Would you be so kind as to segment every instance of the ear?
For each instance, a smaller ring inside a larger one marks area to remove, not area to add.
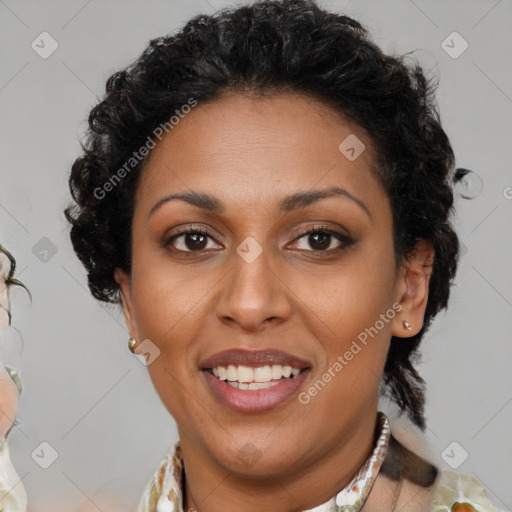
[[[131,338],[139,339],[136,324],[134,312],[134,307],[132,299],[130,276],[125,272],[119,268],[116,268],[114,277],[119,286],[122,303],[123,312],[125,323],[129,332],[130,339]]]
[[[409,255],[406,256],[401,264],[397,278],[395,299],[402,307],[399,312],[395,317],[393,321],[392,336],[405,338],[415,336],[421,329],[423,325],[424,316],[428,298],[429,284],[434,262],[434,249],[429,243],[424,240],[419,240]],[[410,323],[410,329],[407,329],[403,324],[404,320]]]

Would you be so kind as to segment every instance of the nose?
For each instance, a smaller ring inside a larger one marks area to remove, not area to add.
[[[221,295],[216,305],[217,317],[224,323],[229,324],[232,328],[235,324],[245,331],[260,332],[272,323],[279,324],[289,319],[292,309],[289,299],[290,290],[276,270],[271,269],[269,259],[265,250],[264,250],[254,261],[248,262],[237,253],[233,253],[232,269],[225,277]]]

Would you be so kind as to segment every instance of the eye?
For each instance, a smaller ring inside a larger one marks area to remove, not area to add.
[[[331,254],[342,251],[355,242],[349,236],[331,229],[326,226],[316,226],[303,232],[295,239],[294,243],[299,245],[298,249],[310,252],[317,252]],[[164,245],[166,247],[172,246],[177,252],[190,253],[222,248],[222,246],[218,245],[208,231],[198,227],[188,226],[180,229],[178,233],[166,238]]]
[[[302,247],[298,249],[314,252],[336,253],[345,249],[355,242],[349,236],[331,229],[325,226],[316,226],[304,232],[295,239],[298,244],[302,243]],[[304,238],[303,242],[300,241]]]
[[[171,246],[181,252],[198,252],[213,248],[208,246],[208,241],[214,241],[207,231],[203,229],[195,227],[188,227],[181,229],[179,233],[167,238],[164,244],[166,247]]]

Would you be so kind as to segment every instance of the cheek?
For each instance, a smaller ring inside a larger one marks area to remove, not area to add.
[[[357,336],[361,331],[371,326],[392,307],[394,292],[395,269],[392,251],[383,248],[380,258],[375,254],[366,254],[362,251],[350,257],[341,265],[321,275],[317,272],[301,280],[301,289],[300,296],[304,298],[305,304],[321,318],[325,324],[326,332],[335,336],[339,335],[344,339]]]
[[[196,416],[188,407],[190,400],[190,383],[197,369],[193,366],[195,346],[194,340],[199,338],[196,334],[198,323],[205,314],[199,293],[204,296],[204,282],[197,279],[194,281],[172,273],[158,265],[148,265],[137,268],[134,257],[134,265],[132,273],[132,284],[137,326],[141,340],[149,339],[158,349],[158,357],[149,365],[147,369],[153,385],[160,398],[170,413],[177,421],[187,422],[189,414]]]
[[[159,349],[159,357],[148,366],[150,376],[157,391],[166,405],[170,406],[168,393],[173,389],[172,395],[181,396],[182,387],[194,377],[197,370],[194,363],[197,359],[198,342],[204,334],[202,327],[208,315],[208,290],[214,289],[215,279],[210,284],[207,271],[198,275],[198,270],[184,266],[171,268],[165,257],[141,254],[134,256],[132,272],[132,288],[138,333],[141,340],[148,339]],[[145,260],[144,266],[138,263]]]
[[[155,256],[154,252],[140,250],[140,254],[134,254],[132,273],[132,287],[136,320],[140,336],[163,344],[169,338],[175,338],[174,332],[187,324],[191,315],[194,316],[194,308],[199,306],[200,299],[205,293],[205,282],[200,280],[186,269],[182,268],[172,268],[162,255]]]
[[[352,393],[355,386],[371,391],[378,385],[389,347],[393,322],[397,311],[393,308],[395,271],[394,254],[390,246],[383,245],[380,250],[366,253],[362,251],[342,265],[326,278],[318,279],[318,276],[311,276],[302,282],[301,296],[307,297],[305,302],[309,308],[310,330],[316,334],[327,361],[322,371],[326,372],[330,369],[337,377],[332,379],[341,386],[339,398],[347,396],[343,388],[348,386],[348,392]],[[339,363],[334,369],[335,361]],[[337,388],[336,383],[331,389]]]
[[[312,323],[311,331],[316,334],[318,350],[324,351],[324,357],[307,390],[305,400],[310,396],[310,401],[312,414],[330,418],[330,411],[337,408],[344,411],[349,416],[364,407],[371,407],[378,398],[381,377],[389,348],[393,318],[397,315],[392,305],[392,298],[386,283],[372,280],[368,274],[365,278],[348,276],[339,277],[330,281],[322,287],[309,287],[310,292],[318,297],[325,297],[322,309],[320,298],[314,315],[310,315]]]

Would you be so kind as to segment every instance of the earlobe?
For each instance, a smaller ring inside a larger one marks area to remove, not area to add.
[[[131,287],[131,283],[129,275],[118,267],[115,271],[114,278],[118,284],[121,298],[124,319],[131,338],[139,339],[135,321],[134,310],[132,300]]]
[[[425,311],[428,300],[430,276],[432,272],[434,259],[434,249],[426,240],[420,240],[402,262],[396,286],[397,294],[397,301],[402,307],[399,314],[395,317],[392,332],[393,336],[407,338],[416,335],[421,329],[423,325]]]

